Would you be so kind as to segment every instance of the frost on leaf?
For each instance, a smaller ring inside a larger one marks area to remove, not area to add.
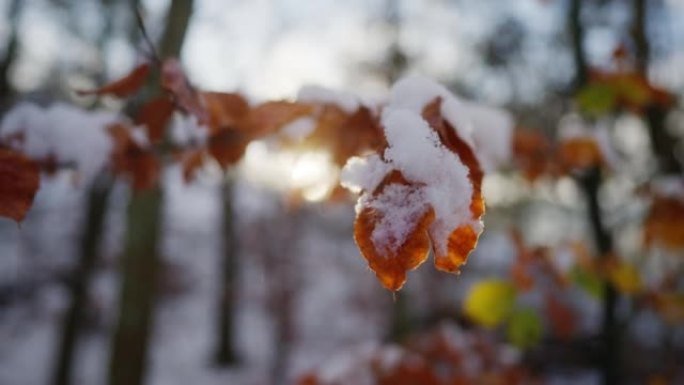
[[[393,89],[390,103],[384,108],[380,122],[387,143],[379,153],[362,158],[351,158],[342,172],[342,185],[350,189],[363,192],[357,206],[357,218],[355,224],[355,239],[363,255],[384,286],[391,290],[399,290],[406,281],[406,273],[424,262],[431,248],[435,256],[435,266],[440,270],[456,273],[474,248],[482,229],[481,217],[485,211],[481,192],[482,172],[467,130],[456,127],[458,119],[457,101],[446,89],[434,83],[420,79],[408,79],[398,83]]]
[[[18,222],[22,220],[31,206],[35,195],[39,187],[40,179],[40,171],[37,163],[29,159],[23,155],[10,149],[0,148],[0,215],[11,218]]]

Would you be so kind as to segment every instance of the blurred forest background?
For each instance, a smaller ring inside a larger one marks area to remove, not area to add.
[[[0,384],[255,384],[684,384],[684,110],[679,100],[684,90],[684,1],[678,0],[95,0],[0,0],[0,118],[18,102],[29,101],[45,106],[60,101],[92,110],[125,111],[126,100],[77,96],[74,90],[92,88],[123,76],[149,51],[136,16],[140,16],[161,57],[179,57],[192,83],[200,89],[244,93],[250,100],[293,99],[301,87],[312,84],[350,92],[370,102],[381,100],[396,79],[415,72],[436,79],[461,97],[510,111],[517,129],[530,135],[513,153],[537,152],[545,141],[561,143],[560,127],[574,125],[605,133],[599,163],[589,155],[571,155],[572,169],[546,174],[543,157],[524,164],[517,158],[486,174],[483,187],[488,209],[481,241],[458,278],[426,268],[411,273],[408,283],[396,296],[382,288],[368,269],[353,240],[354,203],[352,199],[328,201],[340,170],[322,153],[281,154],[260,141],[250,144],[241,162],[226,174],[210,167],[188,184],[178,166],[164,168],[160,194],[133,201],[128,184],[99,176],[76,183],[68,169],[44,176],[32,210],[22,224],[0,218]]]

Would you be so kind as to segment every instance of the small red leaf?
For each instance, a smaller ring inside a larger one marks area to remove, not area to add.
[[[0,215],[11,218],[18,222],[22,220],[31,206],[35,195],[40,185],[40,171],[37,163],[29,159],[23,155],[12,150],[4,148],[0,148]]]
[[[142,63],[124,77],[120,79],[96,89],[92,90],[79,90],[76,92],[80,95],[112,95],[121,98],[123,98],[131,95],[138,91],[144,84],[150,72],[150,67],[149,63]]]
[[[244,153],[249,142],[249,138],[248,138],[240,132],[236,130],[231,129],[229,130],[224,130],[210,137],[208,143],[208,149],[210,154],[218,163],[224,169],[238,162]]]
[[[146,126],[149,139],[151,143],[155,144],[163,139],[167,125],[174,111],[175,105],[167,96],[160,96],[144,104],[138,112],[135,120],[136,124]]]

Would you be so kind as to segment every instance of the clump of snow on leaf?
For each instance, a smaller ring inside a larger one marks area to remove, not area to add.
[[[415,77],[400,81],[393,87],[389,103],[383,111],[381,122],[388,145],[382,157],[368,157],[365,162],[355,159],[347,163],[342,173],[342,184],[349,189],[364,190],[359,205],[371,207],[385,217],[375,229],[372,238],[376,250],[394,250],[406,241],[405,236],[412,232],[418,216],[423,215],[429,206],[435,210],[435,220],[431,226],[431,233],[435,235],[433,246],[439,254],[446,254],[449,235],[458,227],[465,224],[472,226],[478,233],[482,228],[481,222],[471,220],[470,206],[473,188],[468,176],[469,170],[454,153],[443,145],[436,133],[423,118],[421,114],[426,105],[438,97],[443,98],[442,110],[453,109],[458,102],[445,88],[429,80]],[[378,176],[386,170],[398,170],[413,185],[384,188],[377,197],[369,187],[374,187],[382,178]],[[453,112],[450,118],[458,120]],[[390,236],[381,241],[381,235]]]
[[[442,99],[440,111],[442,115],[456,130],[459,136],[474,149],[479,161],[485,171],[492,171],[508,162],[511,158],[512,138],[514,123],[512,116],[503,109],[460,99],[455,96],[445,87],[427,78],[414,76],[399,81],[393,88],[390,98],[390,105],[396,108],[404,108],[420,114],[425,106],[437,97]]]
[[[348,160],[341,173],[341,185],[353,192],[358,193],[362,191],[367,191],[372,192],[380,184],[382,180],[391,170],[390,164],[382,160],[378,154],[372,154],[365,157],[353,157]]]
[[[122,120],[116,113],[97,111],[88,111],[69,105],[61,103],[56,103],[46,108],[23,102],[8,112],[0,125],[0,139],[31,158],[38,160],[46,160],[53,158],[59,163],[74,167],[79,173],[82,178],[87,180],[95,176],[107,164],[112,148],[112,143],[107,130],[108,126]]]

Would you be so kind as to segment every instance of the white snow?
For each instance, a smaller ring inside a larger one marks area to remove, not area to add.
[[[358,193],[362,191],[367,191],[372,192],[380,184],[382,180],[391,170],[389,163],[382,160],[379,155],[374,154],[364,157],[353,157],[349,159],[341,173],[341,185],[353,192]]]
[[[368,202],[368,206],[376,210],[381,215],[381,219],[373,231],[371,238],[376,250],[388,251],[392,253],[396,252],[410,234],[415,228],[416,224],[428,209],[427,203],[422,189],[416,187],[397,184],[392,184],[385,187],[382,193],[375,198]]]
[[[36,160],[45,160],[53,155],[59,163],[71,165],[78,171],[81,178],[89,180],[97,174],[105,165],[108,161],[112,146],[111,140],[106,129],[111,124],[121,121],[121,117],[114,113],[101,111],[93,112],[84,110],[74,106],[61,103],[56,103],[46,108],[23,102],[8,112],[0,125],[0,141],[10,141],[10,145]],[[23,135],[23,139],[16,138]]]
[[[512,143],[512,137],[514,126],[514,122],[512,116],[506,111],[500,108],[490,106],[466,101],[462,101],[461,105],[464,112],[472,124],[472,133],[477,155],[482,167],[485,172],[493,171],[505,164],[511,159]]]

